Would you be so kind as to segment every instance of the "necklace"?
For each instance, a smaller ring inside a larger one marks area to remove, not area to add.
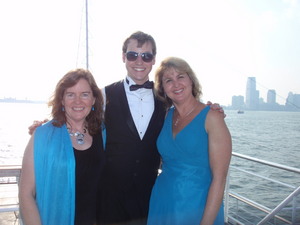
[[[179,118],[179,112],[176,120],[174,123],[174,126],[177,126],[180,121],[180,120],[184,119],[192,113],[197,106],[197,103],[188,113],[181,118]]]
[[[78,131],[74,133],[70,132],[70,128],[67,128],[70,136],[73,137],[73,135],[76,139],[77,144],[82,145],[84,144],[84,136],[85,136],[84,134],[86,133],[86,129],[84,127],[83,132],[84,133],[82,133]]]

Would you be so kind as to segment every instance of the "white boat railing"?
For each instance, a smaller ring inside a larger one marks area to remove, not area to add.
[[[295,197],[299,195],[300,193],[300,186],[293,192],[284,200],[274,209],[264,218],[257,224],[260,225],[265,224],[267,222],[271,219],[290,202],[293,201],[295,201]],[[294,218],[296,215],[296,208],[293,208],[292,214]],[[292,221],[292,224],[294,224],[296,223],[296,219]]]
[[[19,215],[18,191],[18,184],[21,171],[21,165],[1,165],[0,168],[0,220],[5,220],[5,219],[1,217],[5,217],[3,213],[14,213],[16,222],[13,224],[20,224]]]
[[[255,158],[237,153],[233,153],[233,159],[236,161],[231,164],[226,187],[224,200],[225,216],[225,221],[229,224],[239,224],[243,225],[250,224],[277,224],[300,224],[300,188],[299,184],[300,180],[300,169],[287,166]],[[250,182],[251,179],[258,179],[263,181],[263,186],[260,188],[258,182]],[[269,187],[274,189],[275,186],[281,192],[280,196],[273,190],[269,191],[265,190]],[[271,168],[275,168],[280,171],[278,174],[273,172],[273,178],[270,176]],[[267,204],[260,203],[260,200],[265,198],[271,201]],[[260,168],[256,168],[262,165],[267,168],[262,170],[266,174],[261,174]],[[296,182],[289,183],[285,180],[292,181],[298,181],[298,185]],[[280,181],[281,177],[287,178],[291,178]],[[241,184],[237,183],[238,180],[243,183]],[[287,175],[287,173],[291,173],[293,175]],[[243,174],[238,176],[235,174]],[[247,190],[241,190],[245,188]],[[238,193],[240,191],[243,193]]]
[[[237,153],[233,153],[233,162],[231,163],[230,170],[228,177],[228,181],[226,185],[224,207],[225,205],[225,221],[229,224],[249,225],[258,224],[274,224],[278,225],[285,224],[300,224],[300,188],[299,184],[300,180],[300,169],[286,166],[258,159]],[[16,166],[0,166],[0,186],[13,185],[18,186],[19,177],[21,172],[21,165]],[[241,189],[257,183],[253,182],[247,182],[246,180],[255,177],[265,181],[264,186],[277,186],[283,187],[279,190],[284,193],[284,197],[280,196],[272,191],[266,194],[260,195],[258,185],[251,188],[245,192],[239,193],[240,189]],[[5,193],[0,193],[0,212],[14,212],[16,216],[16,219],[18,219],[19,208],[18,203],[6,203],[5,199],[1,199]],[[247,162],[251,162],[250,161],[256,164],[261,164],[270,168],[275,168],[281,171],[278,176],[270,176],[271,171],[268,169],[265,174],[260,174],[256,166],[251,165],[247,167]],[[267,204],[259,203],[260,196],[266,197],[267,195],[269,201],[277,200],[276,205],[271,207]],[[278,179],[283,175],[292,178],[290,180],[299,182],[289,183]],[[244,175],[237,178],[235,175],[234,170]],[[247,160],[241,164],[234,162],[238,160]],[[290,176],[286,175],[288,173],[293,173]],[[238,185],[235,183],[238,179]],[[15,193],[15,198],[17,198],[17,194]],[[258,197],[258,199],[253,198],[251,197]],[[6,188],[6,190],[10,190],[10,188]]]

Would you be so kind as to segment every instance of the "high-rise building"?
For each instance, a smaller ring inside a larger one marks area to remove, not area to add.
[[[259,92],[260,91],[256,90],[256,78],[254,77],[248,77],[246,91],[246,108],[249,109],[254,110],[258,109],[259,103]]]
[[[244,96],[232,96],[232,108],[235,109],[243,109],[244,107]]]
[[[298,111],[300,111],[300,94],[294,94],[291,92],[289,92],[288,97],[286,100],[285,106],[287,110]]]
[[[276,104],[276,91],[272,89],[273,90],[268,90],[267,97],[267,103],[272,105]]]

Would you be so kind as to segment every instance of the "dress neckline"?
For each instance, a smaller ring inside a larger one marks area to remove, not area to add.
[[[174,135],[173,128],[173,117],[174,115],[175,107],[173,107],[171,112],[172,114],[170,115],[171,119],[170,117],[171,123],[170,122],[171,126],[172,127],[170,127],[172,135],[173,140],[175,140],[178,135],[179,134],[184,130],[197,118],[204,112],[207,107],[211,107],[207,105],[202,109],[201,109],[199,113],[187,124],[178,132],[176,133],[178,134]]]

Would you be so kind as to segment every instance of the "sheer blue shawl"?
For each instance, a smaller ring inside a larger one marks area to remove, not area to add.
[[[34,165],[36,188],[36,200],[41,219],[43,225],[74,225],[75,207],[75,160],[71,140],[65,124],[61,128],[52,126],[52,120],[44,125],[37,128],[35,133],[34,142]]]

